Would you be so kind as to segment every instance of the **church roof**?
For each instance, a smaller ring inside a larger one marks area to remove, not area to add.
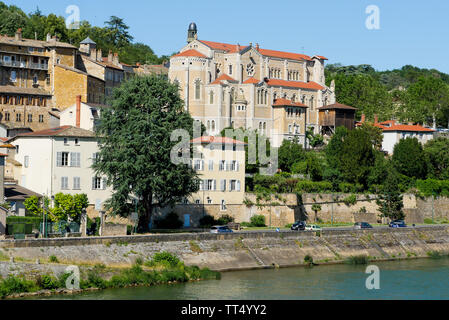
[[[243,82],[243,84],[259,84],[257,83],[261,82],[253,77],[252,77],[248,79]]]
[[[196,50],[192,49],[182,52],[177,54],[172,57],[197,57],[206,58],[206,56]]]
[[[213,82],[210,84],[221,84],[221,81],[225,80],[231,82],[236,82],[238,81],[229,76],[225,74],[223,74],[219,77]]]
[[[309,107],[301,103],[297,102],[293,102],[290,100],[282,98],[279,98],[275,100],[273,105],[274,107],[279,106],[285,106],[298,107],[307,108]]]
[[[266,81],[268,86],[273,86],[288,87],[305,89],[316,90],[322,90],[325,88],[324,87],[315,82],[311,81],[312,82],[291,81],[284,80],[278,79],[267,79]]]

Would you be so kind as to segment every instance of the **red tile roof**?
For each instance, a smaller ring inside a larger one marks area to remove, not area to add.
[[[273,105],[274,106],[287,106],[298,107],[307,108],[309,107],[301,103],[297,102],[293,102],[290,100],[282,98],[278,98],[280,99],[276,99]]]
[[[223,74],[216,79],[216,80],[211,83],[212,84],[221,84],[221,81],[225,80],[231,82],[236,82],[238,81],[232,78],[226,74]]]
[[[245,143],[244,142],[233,139],[226,137],[203,136],[202,136],[191,140],[192,143],[196,143],[207,144],[211,143],[222,144],[237,144],[242,145]]]
[[[315,56],[313,57],[315,57],[322,60],[329,60],[327,58],[323,56],[317,56],[319,55]]]
[[[317,90],[322,90],[325,88],[315,82],[309,82],[293,81],[289,81],[278,79],[268,79],[266,83],[270,86],[274,86],[289,87],[306,89]]]
[[[384,127],[383,131],[399,131],[418,132],[434,132],[434,130],[422,127],[423,126],[417,125],[394,125],[390,127]]]
[[[356,108],[342,104],[338,103],[333,104],[329,105],[328,105],[318,108],[318,110],[325,110],[338,109],[353,110],[357,110],[357,108]]]
[[[182,52],[177,54],[172,57],[197,57],[206,58],[206,56],[196,50],[192,49]]]
[[[0,152],[0,157],[6,157],[9,155],[1,153]]]
[[[396,124],[396,121],[394,120],[387,120],[389,121],[380,122],[379,124],[383,126],[392,126]]]
[[[298,60],[302,61],[303,60],[308,60],[308,61],[312,60],[309,56],[302,54],[294,53],[279,51],[264,49],[260,49],[258,50],[262,55],[266,56],[280,58],[285,59]]]
[[[259,48],[258,52],[265,56],[286,59],[297,60],[301,61],[306,60],[311,61],[312,59],[310,56],[302,54],[288,52],[272,50]],[[198,40],[201,42],[211,48],[215,50],[219,50],[224,51],[228,53],[236,53],[248,47],[246,46],[242,46],[231,44],[216,42],[202,40]],[[320,59],[327,60],[327,58],[320,56],[314,56]]]
[[[256,84],[260,82],[260,81],[252,77],[248,79],[243,82],[243,84]]]

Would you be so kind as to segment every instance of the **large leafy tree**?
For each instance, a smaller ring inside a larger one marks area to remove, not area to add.
[[[432,77],[420,77],[417,82],[413,84],[408,88],[405,104],[405,112],[402,118],[405,118],[410,121],[424,123],[432,123],[435,128],[438,121],[446,126],[447,122],[446,113],[449,109],[449,85],[439,78]]]
[[[424,153],[423,148],[416,138],[405,138],[407,139],[402,139],[395,145],[392,158],[393,164],[397,171],[402,174],[408,177],[418,179],[422,179],[426,177],[427,171],[427,166]]]
[[[19,8],[13,5],[9,6],[9,7],[2,2],[0,2],[0,34],[7,34],[5,35],[13,36],[17,30],[17,29],[25,27],[28,21],[27,15]]]
[[[128,31],[129,30],[129,26],[125,24],[123,19],[116,16],[111,16],[109,20],[105,22],[107,32],[109,40],[116,48],[122,48],[130,44],[133,38]]]
[[[445,180],[449,180],[449,139],[440,138],[429,141],[424,147],[424,151],[426,155],[428,168],[428,172],[429,178]]]
[[[178,87],[162,77],[153,75],[144,77],[136,77],[126,82],[119,88],[115,90],[111,103],[112,107],[104,110],[101,115],[101,122],[97,130],[100,152],[94,168],[98,173],[106,176],[108,184],[113,187],[113,194],[109,204],[115,213],[121,215],[128,215],[128,203],[134,198],[139,199],[141,210],[139,224],[142,231],[148,230],[154,207],[165,207],[180,201],[185,197],[199,190],[199,180],[194,170],[188,164],[176,164],[171,161],[170,153],[177,143],[170,140],[173,130],[182,129],[192,133],[194,122],[189,113],[184,111],[183,102],[179,95]]]
[[[81,217],[82,211],[87,208],[89,204],[87,194],[78,194],[74,195],[59,193],[55,195],[54,202],[54,207],[50,209],[50,217],[52,221],[70,220],[79,222]]]
[[[305,152],[302,145],[299,143],[297,137],[293,140],[284,140],[279,148],[278,155],[278,161],[279,167],[282,171],[287,172],[291,172],[292,167],[295,162],[305,159]]]

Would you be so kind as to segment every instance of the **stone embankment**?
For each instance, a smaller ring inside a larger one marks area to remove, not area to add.
[[[383,260],[428,257],[429,253],[438,252],[443,255],[449,253],[449,226],[434,226],[399,229],[345,230],[325,230],[320,233],[312,232],[253,232],[226,234],[169,234],[121,237],[14,240],[0,241],[0,257],[4,262],[0,263],[0,272],[2,276],[26,270],[33,272],[50,272],[55,274],[63,272],[63,265],[72,264],[104,264],[111,267],[128,267],[138,259],[150,259],[155,252],[166,251],[176,254],[188,265],[195,265],[221,271],[260,268],[296,266],[304,265],[304,258],[309,254],[315,263],[340,263],[352,256],[365,255],[374,260]],[[60,264],[47,264],[52,256],[56,257]],[[35,264],[38,258],[42,264]],[[15,262],[10,262],[12,257]]]

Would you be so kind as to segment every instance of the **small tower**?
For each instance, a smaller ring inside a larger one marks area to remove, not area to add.
[[[197,27],[195,23],[193,21],[189,26],[188,30],[188,34],[187,43],[189,43],[197,39]]]
[[[88,37],[81,42],[80,43],[80,51],[85,53],[92,57],[90,58],[96,59],[96,43],[89,37]]]

